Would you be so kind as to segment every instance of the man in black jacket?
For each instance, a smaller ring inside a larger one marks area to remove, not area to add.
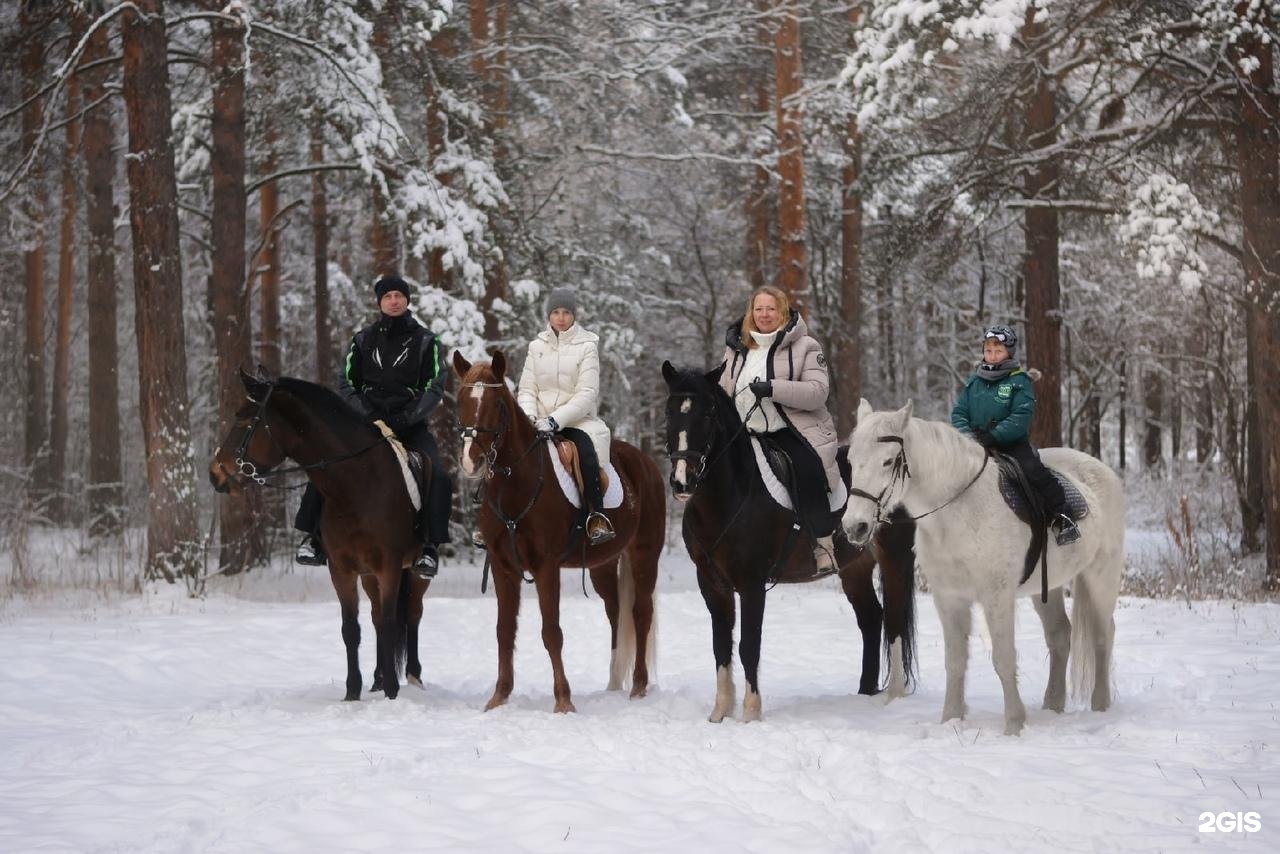
[[[429,494],[424,496],[418,522],[425,549],[412,568],[422,578],[434,577],[439,567],[436,546],[450,541],[449,528],[453,486],[440,463],[437,446],[427,424],[428,416],[442,399],[447,372],[442,349],[434,334],[413,318],[408,311],[411,287],[398,276],[384,276],[374,285],[381,315],[374,323],[355,334],[339,371],[339,389],[351,408],[371,421],[382,419],[405,446],[419,451],[432,460]],[[297,552],[296,561],[309,565],[324,565],[327,561],[318,533],[322,496],[309,484],[295,518],[295,528],[307,533]]]

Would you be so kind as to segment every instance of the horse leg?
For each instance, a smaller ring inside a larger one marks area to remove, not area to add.
[[[943,630],[945,657],[946,685],[944,707],[941,720],[945,722],[952,719],[963,719],[967,711],[964,698],[971,626],[971,602],[966,599],[945,595],[935,592],[934,599]]]
[[[758,675],[761,648],[762,628],[766,596],[764,588],[760,587],[740,593],[742,615],[741,620],[741,637],[739,645],[739,654],[743,665],[746,687],[744,697],[743,722],[757,721],[762,719],[762,703],[759,690]]]
[[[358,654],[361,632],[358,616],[359,597],[355,573],[345,571],[331,564],[330,571],[331,581],[339,600],[342,618],[341,633],[346,652],[347,668],[345,701],[358,701],[361,695],[362,685]]]
[[[371,693],[383,691],[382,681],[383,677],[381,653],[381,645],[380,622],[382,613],[381,600],[378,592],[379,588],[376,576],[367,574],[360,577],[360,584],[363,588],[370,602],[371,621],[375,629],[375,641],[377,652],[375,656],[375,667],[370,688]]]
[[[992,646],[992,660],[1003,687],[1006,725],[1004,735],[1017,735],[1021,733],[1026,719],[1025,707],[1021,699],[1017,683],[1015,637],[1015,600],[1011,591],[999,591],[987,597],[982,602]]]
[[[1070,624],[1064,606],[1063,590],[1059,587],[1050,591],[1047,604],[1042,603],[1039,596],[1032,596],[1032,603],[1041,621],[1046,642],[1050,655],[1050,671],[1042,708],[1061,713],[1065,708],[1066,686],[1066,671],[1070,649]]]
[[[497,617],[496,630],[498,661],[498,674],[493,693],[485,707],[486,712],[506,703],[512,691],[514,682],[513,659],[520,601],[520,573],[499,564],[499,559],[495,557],[493,568],[494,589],[497,600]]]
[[[551,661],[553,672],[553,689],[556,713],[576,712],[571,699],[570,687],[565,674],[562,658],[563,634],[560,624],[560,572],[557,565],[543,566],[536,574],[535,582],[542,619],[542,639]]]
[[[619,608],[618,561],[614,560],[602,566],[591,568],[589,572],[593,588],[603,602],[610,628],[610,673],[607,690],[618,691],[623,689],[623,668],[618,660],[619,652]]]
[[[398,670],[400,664],[398,650],[402,648],[404,638],[401,624],[398,618],[397,599],[402,581],[402,571],[398,560],[387,560],[378,574],[380,613],[376,621],[378,641],[378,657],[386,699],[393,700],[398,696],[399,687]]]
[[[884,611],[876,595],[872,575],[876,564],[869,550],[864,550],[849,562],[839,561],[843,566],[839,575],[845,596],[853,608],[858,626],[862,635],[862,667],[858,694],[874,695],[879,691],[880,641],[884,620]],[[837,541],[838,559],[843,557],[841,543]]]
[[[654,537],[653,543],[645,543],[639,536],[629,553],[622,561],[622,571],[630,576],[623,582],[630,591],[632,620],[635,642],[633,675],[630,697],[636,699],[646,696],[650,680],[649,666],[652,658],[656,656],[656,624],[654,590],[656,586],[658,559],[662,546],[662,538]]]
[[[423,613],[423,601],[430,584],[430,580],[424,580],[409,572],[402,582],[411,585],[407,611],[408,622],[406,636],[406,682],[421,688],[423,684],[421,679],[422,667],[419,657],[419,627]]]
[[[715,703],[708,721],[714,723],[719,723],[732,712],[736,703],[736,690],[733,682],[732,663],[733,630],[735,619],[735,605],[732,590],[718,588],[710,579],[709,574],[699,565],[697,574],[698,584],[711,618],[713,654],[716,666],[717,686]]]

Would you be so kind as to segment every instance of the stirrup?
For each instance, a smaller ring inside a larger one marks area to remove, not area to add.
[[[609,519],[603,514],[597,511],[589,514],[586,524],[587,536],[590,545],[599,545],[611,541],[616,535]]]
[[[1060,514],[1052,521],[1055,528],[1055,543],[1059,546],[1064,546],[1072,544],[1080,540],[1081,534],[1077,525],[1070,517],[1064,514]]]
[[[436,548],[429,544],[423,547],[422,553],[412,564],[411,569],[418,577],[424,580],[430,580],[436,577],[439,563]]]
[[[307,535],[301,541],[295,553],[295,562],[301,565],[312,566],[327,566],[327,556],[316,538],[311,535]]]
[[[472,532],[470,538],[472,546],[477,549],[482,550],[487,550],[487,545],[483,536],[482,532],[477,529]]]

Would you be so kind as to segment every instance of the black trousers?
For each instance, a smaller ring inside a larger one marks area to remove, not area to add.
[[[583,479],[584,495],[583,508],[586,512],[601,511],[603,507],[602,485],[600,478],[601,465],[593,443],[589,435],[577,428],[565,428],[558,432],[564,437],[573,441],[578,451]]]
[[[442,466],[435,440],[426,424],[419,424],[399,438],[406,447],[419,451],[430,459],[432,472],[430,486],[419,513],[419,530],[425,541],[435,545],[450,542],[449,521],[452,509],[453,484]],[[295,529],[314,535],[318,533],[323,497],[312,483],[307,483],[294,522]]]
[[[800,506],[797,511],[802,523],[815,538],[833,535],[835,518],[830,509],[826,474],[821,459],[805,439],[790,428],[767,433],[767,439],[782,448],[791,460],[796,479],[796,486]]]
[[[1067,505],[1066,496],[1062,486],[1040,459],[1039,454],[1029,441],[1025,439],[1013,444],[1000,446],[999,450],[1017,460],[1023,471],[1030,485],[1043,500],[1046,511],[1050,517],[1060,513],[1066,513]]]

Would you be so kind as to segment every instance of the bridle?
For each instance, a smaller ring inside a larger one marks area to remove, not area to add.
[[[266,482],[267,478],[325,468],[329,465],[359,456],[385,442],[386,438],[381,436],[373,442],[355,451],[336,457],[324,459],[314,463],[297,465],[280,469],[260,466],[247,458],[248,447],[259,425],[265,430],[273,448],[284,457],[289,456],[275,438],[268,423],[264,420],[268,403],[277,386],[275,381],[266,382],[267,391],[259,402],[250,393],[249,400],[258,404],[256,411],[249,420],[242,438],[236,449],[234,459],[236,474],[254,482],[261,486],[279,489],[296,489],[305,486],[305,482],[294,486],[280,486]]]
[[[504,399],[499,397],[499,423],[496,429],[477,425],[460,424],[459,435],[464,444],[468,440],[473,441],[481,435],[490,435],[494,437],[484,454],[485,474],[486,479],[490,479],[494,476],[498,447],[510,426],[510,415]],[[506,386],[501,382],[473,382],[460,384],[460,389],[469,388],[501,388]],[[505,473],[510,474],[509,466]]]
[[[711,409],[699,416],[699,420],[704,425],[707,438],[705,446],[699,450],[669,450],[668,454],[673,464],[669,482],[674,490],[675,462],[684,461],[692,467],[692,462],[697,461],[696,469],[689,477],[687,484],[690,496],[695,492],[706,472],[710,470],[731,447],[741,433],[746,430],[746,425],[752,414],[761,404],[758,398],[737,430],[724,444],[713,457],[710,452],[717,439],[718,403],[711,394]],[[699,392],[669,392],[669,400],[683,399],[693,401],[707,396]]]
[[[905,447],[903,437],[896,435],[883,435],[875,440],[880,443],[897,443],[899,447],[898,453],[893,459],[890,480],[877,496],[856,487],[850,487],[848,495],[870,501],[875,505],[876,526],[883,524],[893,524],[894,520],[884,514],[884,500],[899,483],[905,485],[911,474],[905,453]],[[957,500],[975,484],[985,470],[990,455],[984,450],[983,464],[971,480],[955,495],[942,504],[924,513],[914,516],[899,517],[897,523],[919,520],[939,511]]]

